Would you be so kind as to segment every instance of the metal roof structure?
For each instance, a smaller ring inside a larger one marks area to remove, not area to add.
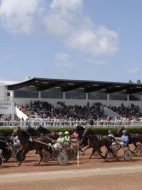
[[[117,92],[121,92],[125,94],[131,94],[138,93],[142,93],[142,84],[136,83],[131,83],[111,82],[97,81],[81,80],[77,80],[59,79],[39,78],[37,78],[35,77],[28,80],[21,82],[7,85],[8,90],[17,90],[27,88],[25,89],[41,91],[48,90],[57,90],[63,92],[65,92],[75,90],[79,90],[79,89],[87,93],[93,92],[97,91],[107,93],[109,94]]]

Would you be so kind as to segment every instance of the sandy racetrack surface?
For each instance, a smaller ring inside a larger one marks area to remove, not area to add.
[[[25,190],[31,190],[29,189],[40,190],[38,189],[47,190],[45,189],[53,190],[66,188],[66,190],[71,190],[75,189],[82,190],[89,190],[93,189],[102,190],[112,190],[110,189],[121,190],[125,189],[134,190],[140,190],[142,182],[142,157],[133,157],[133,160],[128,162],[124,161],[123,152],[120,152],[120,158],[118,162],[113,160],[106,162],[102,159],[97,158],[93,157],[89,160],[90,151],[88,150],[84,156],[79,155],[79,160],[75,159],[69,161],[68,165],[64,166],[60,166],[57,162],[57,160],[53,160],[48,162],[47,164],[43,163],[40,166],[38,165],[39,155],[36,155],[34,151],[29,152],[25,160],[21,166],[18,166],[14,158],[12,158],[0,168],[0,189]]]

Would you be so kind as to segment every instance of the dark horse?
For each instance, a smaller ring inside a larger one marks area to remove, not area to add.
[[[78,135],[78,140],[80,141],[84,132],[85,128],[83,126],[79,125],[78,125],[75,130]]]
[[[89,158],[90,160],[91,158],[94,154],[96,150],[97,151],[101,157],[105,159],[107,158],[107,154],[110,152],[112,153],[114,157],[117,157],[114,153],[112,149],[111,150],[112,140],[107,136],[103,136],[99,137],[95,134],[93,132],[90,128],[86,128],[84,131],[83,136],[82,134],[82,138],[80,142],[80,145],[81,147],[83,143],[84,145],[84,141],[87,141],[87,145],[88,144],[86,148],[84,150],[85,152],[88,148],[93,148],[92,152]],[[105,156],[102,155],[101,147],[102,147],[105,146],[106,150]]]
[[[37,129],[37,131],[40,135],[44,137],[45,136],[46,136],[55,140],[57,140],[58,136],[59,138],[58,134],[54,133],[50,130],[42,126],[39,126]]]
[[[10,158],[12,154],[10,147],[10,146],[6,140],[0,139],[0,145],[1,155],[4,162],[8,161]]]
[[[121,126],[123,127],[118,128],[117,132],[117,136],[121,136],[122,135],[122,131],[125,130],[127,131],[127,135],[129,136],[129,144],[133,144],[135,148],[134,148],[133,152],[135,152],[137,145],[137,143],[142,143],[142,134],[134,134],[129,132],[125,127],[126,126]]]
[[[28,133],[26,134],[32,137],[48,137],[52,139],[57,140],[57,139],[59,136],[48,129],[43,127],[44,126],[40,126],[37,128],[30,127],[26,128],[25,132]]]
[[[46,140],[46,144],[44,140],[44,139],[40,137],[36,138],[33,138],[31,142],[29,139],[29,138],[28,134],[26,132],[21,130],[19,126],[18,128],[14,128],[13,131],[12,137],[13,136],[17,135],[20,141],[21,146],[17,153],[16,157],[18,162],[20,166],[23,160],[24,160],[27,153],[32,150],[38,150],[40,157],[39,164],[40,164],[43,158],[42,150],[45,149],[46,151],[49,147],[47,143],[50,142]]]
[[[12,155],[12,150],[11,149],[13,142],[11,138],[12,137],[7,136],[3,134],[0,134],[0,143],[1,155],[3,159],[4,162],[8,161]]]

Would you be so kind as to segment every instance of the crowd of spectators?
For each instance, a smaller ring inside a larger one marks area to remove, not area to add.
[[[122,106],[109,106],[107,107],[120,115],[120,118],[124,118],[128,120],[135,120],[139,121],[141,119],[142,115],[140,108],[138,105],[131,104],[130,106],[124,106],[123,102],[121,105]]]
[[[120,115],[113,118],[110,116],[104,114],[104,109],[102,108],[106,107],[99,102],[95,103],[92,105],[89,104],[89,101],[86,106],[81,106],[77,105],[71,106],[72,105],[67,105],[63,102],[58,102],[58,106],[56,107],[49,103],[44,101],[31,101],[30,104],[27,104],[23,106],[19,106],[19,109],[23,112],[30,118],[35,119],[39,118],[45,121],[62,122],[89,122],[92,126],[93,124],[98,125],[107,125],[124,124],[129,124],[130,122],[141,121],[142,121],[142,114],[140,110],[139,106],[132,104],[128,107],[123,104],[120,105],[122,106],[109,106],[107,107]]]
[[[30,104],[22,105],[23,106],[18,106],[20,110],[24,113],[30,118],[40,118],[50,120],[55,120],[78,121],[85,121],[89,119],[95,119],[95,120],[103,116],[104,115],[103,111],[103,107],[101,103],[94,103],[94,104],[90,106],[88,102],[86,106],[73,105],[75,106],[67,105],[66,106],[64,102],[58,102],[58,106],[56,107],[49,103],[44,101],[31,101]]]
[[[85,106],[73,105],[75,106],[69,105],[67,105],[63,102],[58,102],[56,107],[46,101],[32,101],[28,104],[24,105],[16,105],[28,118],[26,122],[30,122],[33,121],[39,123],[40,121],[45,123],[45,125],[51,125],[51,124],[60,126],[67,125],[73,125],[82,124],[87,125],[85,124],[96,125],[129,125],[132,123],[138,122],[142,122],[142,114],[138,105],[131,104],[130,106],[125,106],[123,103],[119,106],[109,106],[103,105],[99,102],[96,103],[96,102],[92,105],[89,104],[89,101]],[[114,117],[109,116],[104,114],[104,107],[107,107],[119,115]],[[0,120],[10,121],[12,117],[8,116],[10,117],[4,118],[0,117]],[[15,115],[15,121],[19,121],[24,122],[23,118],[19,120]]]

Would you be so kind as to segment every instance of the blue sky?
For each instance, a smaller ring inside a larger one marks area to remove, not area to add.
[[[0,66],[1,64],[0,80],[4,80],[21,81],[25,80],[27,76],[45,78],[68,79],[105,81],[124,82],[142,80],[141,70],[142,72],[142,25],[141,21],[142,15],[142,0],[58,0],[1,0],[0,7]]]

